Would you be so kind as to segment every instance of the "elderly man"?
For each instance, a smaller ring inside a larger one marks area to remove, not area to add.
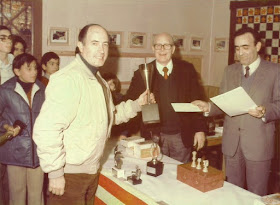
[[[280,70],[279,65],[262,60],[258,54],[261,48],[261,39],[259,33],[251,28],[243,28],[235,32],[234,36],[235,54],[239,62],[226,67],[220,88],[220,92],[224,93],[240,86],[242,86],[255,103],[259,106],[254,109],[248,110],[247,114],[232,117],[225,116],[222,150],[225,157],[226,171],[227,181],[236,185],[244,188],[246,181],[248,190],[259,195],[267,195],[267,186],[271,162],[273,156],[274,144],[274,132],[275,128],[274,121],[280,118]],[[211,116],[223,113],[218,107],[213,104],[209,104],[203,101],[194,101],[193,104],[198,105],[203,111],[208,112],[210,111],[209,115]]]
[[[189,161],[191,150],[193,145],[199,149],[204,146],[205,138],[206,124],[201,115],[196,113],[176,113],[170,103],[189,103],[194,100],[204,98],[204,92],[202,87],[199,82],[199,78],[192,64],[171,58],[175,50],[174,42],[170,34],[166,33],[162,33],[155,36],[152,48],[155,56],[156,60],[150,63],[154,66],[151,72],[152,78],[151,89],[159,106],[160,118],[160,123],[152,126],[142,126],[141,132],[144,137],[149,137],[151,131],[155,134],[159,134],[162,153],[184,163]],[[145,90],[145,82],[141,74],[141,70],[139,69],[135,72],[130,86],[126,95],[126,99],[137,99],[137,96]]]
[[[110,134],[112,125],[124,122],[135,116],[147,99],[147,92],[143,93],[136,101],[131,101],[123,102],[115,107],[112,100],[112,96],[107,83],[101,76],[99,72],[99,67],[102,67],[108,56],[109,43],[107,31],[99,25],[91,24],[84,27],[79,34],[78,45],[80,52],[70,64],[52,75],[46,90],[46,100],[35,123],[33,136],[36,143],[41,166],[44,172],[48,173],[49,181],[49,190],[51,193],[49,200],[49,204],[93,204],[94,198],[98,183],[100,159],[103,153],[105,143]]]

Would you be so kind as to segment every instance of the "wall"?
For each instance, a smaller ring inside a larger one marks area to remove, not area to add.
[[[74,51],[77,42],[76,38],[80,29],[85,25],[89,23],[97,23],[102,25],[109,31],[123,31],[123,44],[119,51],[121,53],[133,53],[134,57],[140,54],[152,56],[151,43],[153,34],[161,32],[168,32],[173,35],[185,36],[184,46],[184,50],[180,51],[180,55],[190,55],[201,56],[202,60],[201,75],[204,85],[212,85],[217,86],[219,85],[223,70],[227,63],[227,52],[213,52],[214,37],[229,37],[229,17],[230,16],[229,5],[230,0],[150,0],[148,1],[142,0],[60,0],[43,0],[43,53],[51,50],[56,51]],[[52,46],[48,45],[49,31],[49,27],[65,27],[70,29],[70,44],[67,46]],[[143,32],[147,33],[147,48],[143,49],[135,48],[129,48],[128,42],[129,32]],[[198,37],[203,39],[200,51],[194,51],[190,49],[190,42],[192,37]],[[66,65],[73,57],[67,55],[62,57],[62,66]]]

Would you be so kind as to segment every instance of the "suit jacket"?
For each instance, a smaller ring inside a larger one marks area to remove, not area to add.
[[[239,143],[246,159],[256,161],[268,160],[273,157],[274,141],[274,135],[275,127],[274,120],[279,119],[280,115],[280,69],[279,64],[276,64],[261,60],[260,64],[255,74],[252,84],[248,93],[249,95],[256,104],[265,106],[266,110],[265,119],[266,119],[265,123],[262,119],[256,118],[248,114],[233,117],[225,116],[222,148],[223,154],[230,156],[234,156]],[[224,93],[240,86],[243,73],[242,70],[242,66],[240,63],[236,63],[226,67],[220,89],[220,93]],[[223,112],[216,106],[212,104],[209,115],[215,115]]]
[[[172,89],[177,90],[171,97],[176,103],[188,103],[198,99],[205,99],[205,96],[203,88],[200,83],[198,75],[193,66],[193,65],[187,62],[173,59],[173,66],[172,75],[174,75],[172,84]],[[180,120],[181,134],[183,142],[186,147],[191,147],[193,143],[193,138],[195,133],[200,131],[205,132],[207,131],[206,122],[202,115],[197,113],[178,113]],[[138,98],[140,94],[146,90],[145,82],[142,70],[143,65],[140,65],[138,70],[134,74],[129,88],[125,97],[125,99],[132,99],[134,100]],[[160,91],[160,87],[158,82],[156,78],[156,72],[158,73],[156,66],[156,61],[149,63],[153,65],[153,69],[151,69],[151,81],[150,88],[152,93],[154,93],[156,101],[159,105]],[[157,124],[145,126],[141,125],[141,132],[143,137],[148,138],[150,129],[157,132],[160,132],[160,124]],[[142,121],[140,116],[138,119]],[[139,120],[137,124],[141,124]],[[158,108],[161,110],[161,107]]]

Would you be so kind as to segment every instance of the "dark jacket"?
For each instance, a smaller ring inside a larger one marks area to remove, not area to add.
[[[40,81],[36,80],[35,84],[34,84],[32,89],[33,91],[37,89],[33,97],[32,108],[29,106],[27,97],[24,91],[17,81],[17,77],[13,77],[2,85],[0,87],[0,134],[4,133],[3,125],[6,124],[12,125],[17,120],[22,121],[26,126],[19,135],[15,137],[8,141],[0,147],[0,162],[4,164],[20,166],[29,167],[35,168],[39,166],[39,160],[37,155],[36,146],[32,138],[33,126],[36,119],[40,111],[43,102],[45,98],[45,87]]]
[[[205,100],[205,96],[203,88],[200,83],[199,77],[192,64],[184,61],[173,59],[173,66],[172,75],[174,75],[171,89],[176,90],[176,94],[171,96],[173,103],[189,103],[193,101],[198,99]],[[201,113],[178,113],[180,120],[181,134],[183,142],[186,147],[191,147],[193,143],[193,138],[195,133],[200,131],[205,132],[207,131],[206,122],[204,118]],[[146,87],[141,70],[142,65],[140,65],[140,68],[135,72],[130,85],[129,89],[126,94],[125,99],[130,99],[134,100],[138,98],[141,93],[145,91]],[[156,77],[158,72],[156,68],[156,61],[154,61],[149,64],[153,64],[153,68],[154,68],[151,72],[151,92],[154,93],[156,101],[159,104],[160,87]],[[142,124],[141,128],[141,132],[143,137],[148,138],[150,129],[156,132],[160,132],[160,124],[156,124],[151,126],[145,126]],[[138,118],[141,120],[141,117]],[[159,110],[161,109],[159,106]]]

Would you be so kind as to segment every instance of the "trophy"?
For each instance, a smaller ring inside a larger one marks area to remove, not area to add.
[[[142,106],[142,119],[144,124],[146,124],[159,123],[160,121],[158,104],[154,103],[150,103],[150,87],[152,79],[151,72],[154,68],[153,69],[153,64],[149,64],[148,67],[146,63],[141,68],[141,74],[144,79],[146,87],[146,88],[148,91],[148,97],[147,101],[148,104]]]
[[[125,178],[125,174],[123,169],[121,169],[123,162],[122,160],[123,156],[121,152],[119,151],[118,150],[118,146],[116,146],[114,150],[114,155],[115,153],[114,158],[115,165],[112,169],[112,172],[113,176],[114,176],[118,178]]]
[[[10,131],[6,131],[6,133],[4,133],[4,134],[0,136],[0,145],[1,145],[5,144],[8,140],[12,139],[13,135],[14,134]],[[26,128],[26,126],[22,121],[18,120],[16,120],[13,125],[14,128],[18,128],[17,127],[20,129],[19,134],[20,134],[22,130]]]
[[[156,177],[162,174],[163,172],[163,166],[164,166],[162,162],[158,160],[158,158],[160,154],[160,148],[158,144],[159,142],[159,136],[154,135],[152,138],[154,142],[152,145],[151,152],[152,160],[148,162],[147,163],[147,171],[146,169],[147,175],[150,175]]]
[[[127,177],[127,180],[134,185],[140,184],[142,183],[142,179],[140,179],[141,175],[141,173],[142,173],[140,168],[137,166],[136,167],[136,171],[133,171],[131,176]]]

